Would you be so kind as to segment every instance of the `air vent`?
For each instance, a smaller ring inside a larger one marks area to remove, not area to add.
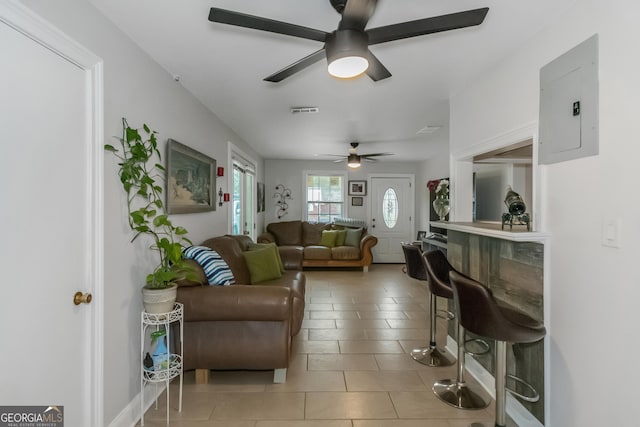
[[[316,107],[293,107],[289,110],[292,114],[305,113],[310,113],[308,114],[314,113],[318,113],[320,108]]]

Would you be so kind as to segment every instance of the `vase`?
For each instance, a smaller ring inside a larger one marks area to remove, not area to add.
[[[177,285],[173,284],[171,287],[160,289],[147,288],[146,286],[142,288],[143,300],[143,305],[147,313],[156,314],[166,313],[172,311],[177,297]]]
[[[435,211],[438,216],[440,221],[444,221],[450,210],[450,202],[448,198],[441,196],[436,196],[432,204]]]

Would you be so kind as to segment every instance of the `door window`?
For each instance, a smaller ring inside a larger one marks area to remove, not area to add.
[[[383,197],[382,206],[383,219],[386,225],[389,229],[393,229],[397,223],[398,217],[398,200],[396,192],[393,188],[388,188],[385,192]]]

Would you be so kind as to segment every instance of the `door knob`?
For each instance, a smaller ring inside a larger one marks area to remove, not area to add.
[[[74,296],[73,301],[75,305],[79,305],[83,303],[87,304],[91,303],[92,299],[92,295],[89,293],[83,294],[83,293],[79,291],[74,294]]]

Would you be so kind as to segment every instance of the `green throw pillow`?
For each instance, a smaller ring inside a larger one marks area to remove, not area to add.
[[[347,230],[337,230],[336,233],[336,239],[335,246],[344,246],[347,234]]]
[[[274,253],[281,271],[281,273],[285,273],[285,269],[278,249],[275,243],[253,243],[248,246],[247,251],[254,251],[264,249],[266,248],[272,250]]]
[[[271,248],[265,248],[263,249],[243,252],[251,277],[251,283],[254,284],[265,281],[280,278],[282,275],[277,259],[274,252]]]
[[[321,246],[325,246],[331,248],[335,246],[336,244],[337,231],[335,230],[323,230],[322,232],[322,236],[319,245]]]
[[[345,242],[345,245],[348,246],[359,247],[362,234],[363,230],[362,228],[358,228],[356,229],[349,229],[345,230],[347,231]]]

